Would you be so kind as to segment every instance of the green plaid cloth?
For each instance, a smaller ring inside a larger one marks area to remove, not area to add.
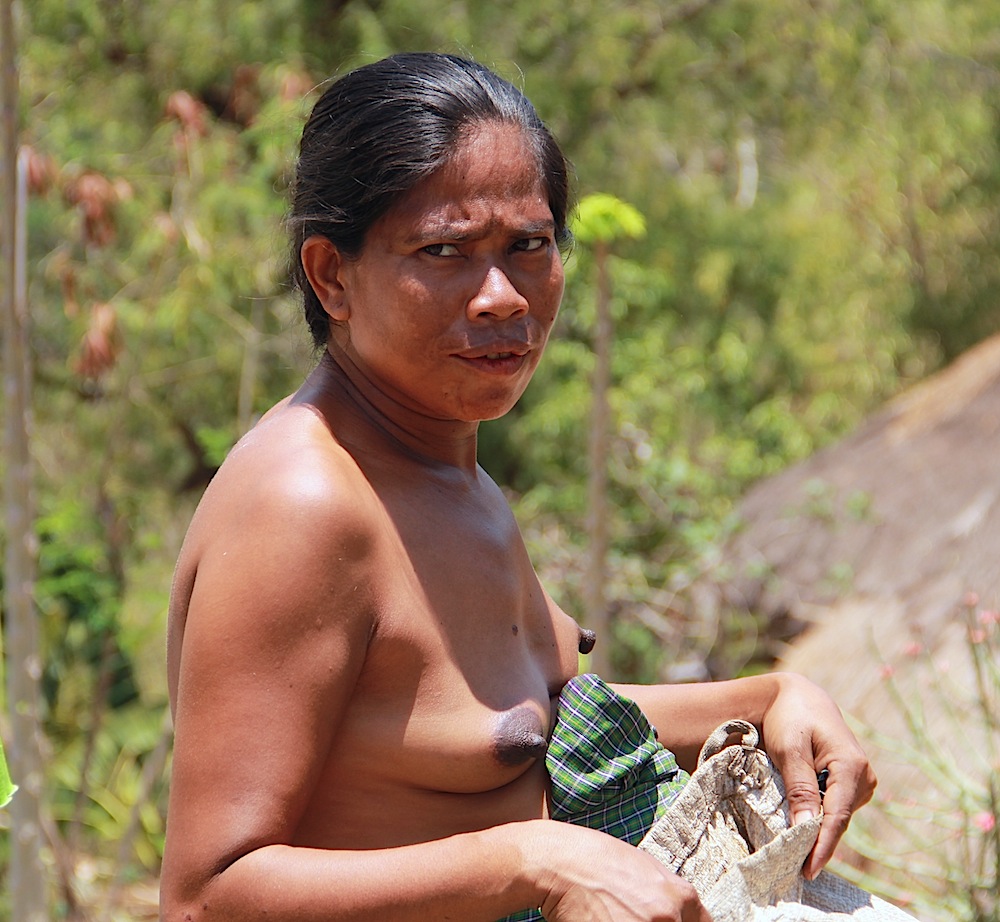
[[[595,675],[586,674],[572,678],[560,694],[557,717],[546,755],[546,767],[551,779],[550,814],[553,819],[597,829],[636,846],[677,795],[689,776],[678,767],[674,755],[659,744],[654,730],[636,703],[618,694]],[[508,917],[500,922],[544,922],[538,909],[528,909]]]

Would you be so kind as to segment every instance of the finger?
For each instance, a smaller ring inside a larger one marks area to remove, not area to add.
[[[850,822],[854,812],[872,798],[877,781],[873,771],[865,761],[856,765],[852,763],[848,765],[836,764],[831,767],[826,793],[823,800],[823,820],[817,841],[803,868],[804,875],[809,879],[813,879],[832,857]]]
[[[709,913],[703,904],[699,901],[695,909],[696,914],[691,916],[691,922],[713,922],[712,916]],[[686,922],[688,916],[685,916],[685,922]]]
[[[817,840],[803,867],[803,873],[806,878],[811,880],[815,878],[832,857],[849,824],[852,814],[852,805],[850,801],[845,802],[843,794],[844,786],[831,781],[824,799],[823,818]]]
[[[821,802],[819,786],[815,769],[812,764],[799,758],[786,760],[782,768],[782,773],[792,824],[796,825],[819,815]]]
[[[670,887],[672,898],[679,907],[679,922],[713,922],[712,918],[703,904],[695,887],[688,881],[675,875],[664,868],[663,871],[670,881]]]
[[[700,901],[699,902],[697,907],[698,915],[693,918],[693,922],[714,922],[708,911]]]
[[[676,881],[682,886],[685,892],[680,895],[681,903],[681,911],[680,916],[681,922],[713,922],[712,918],[705,907],[693,885],[683,880]]]

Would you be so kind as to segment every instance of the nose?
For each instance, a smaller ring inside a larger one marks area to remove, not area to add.
[[[488,269],[478,290],[469,301],[467,308],[470,319],[489,318],[506,319],[528,313],[529,303],[513,283],[502,267],[497,265],[492,265]]]

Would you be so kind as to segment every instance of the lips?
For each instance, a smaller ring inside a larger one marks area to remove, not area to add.
[[[490,375],[511,376],[520,375],[529,361],[528,357],[532,350],[525,342],[497,344],[467,349],[455,355],[468,366],[476,368],[480,372]]]
[[[456,354],[461,358],[472,360],[479,359],[486,359],[493,360],[515,358],[520,358],[528,354],[532,347],[530,343],[522,340],[504,340],[471,347],[460,351]]]
[[[496,360],[509,358],[515,354],[511,352],[504,352],[502,353],[490,353],[486,354],[485,358],[491,360]]]

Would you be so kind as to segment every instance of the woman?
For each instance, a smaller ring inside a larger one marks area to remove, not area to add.
[[[540,586],[504,496],[476,462],[477,423],[506,414],[525,390],[544,348],[562,296],[568,201],[566,164],[558,147],[520,91],[479,65],[446,55],[398,55],[359,69],[329,86],[304,128],[291,214],[295,272],[321,361],[296,393],[279,404],[236,446],[202,500],[181,552],[171,598],[168,663],[176,736],[161,898],[163,922],[214,920],[493,920],[507,915],[546,920],[709,920],[692,889],[634,846],[634,832],[601,816],[553,823],[553,815],[572,819],[573,758],[610,740],[642,755],[643,793],[633,823],[647,824],[683,778],[673,759],[689,769],[704,738],[724,719],[738,715],[754,722],[786,778],[793,813],[818,811],[817,770],[831,771],[821,837],[805,869],[811,877],[830,857],[854,810],[871,796],[875,778],[830,698],[802,678],[780,674],[705,685],[610,688],[592,677],[577,678],[578,652],[593,642]],[[590,709],[598,724],[573,724],[574,713]]]

